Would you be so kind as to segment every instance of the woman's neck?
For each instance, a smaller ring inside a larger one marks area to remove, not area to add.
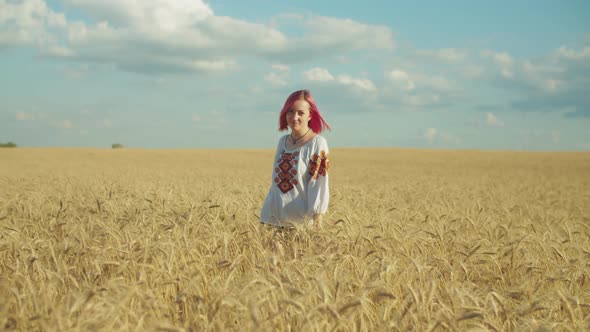
[[[292,138],[297,139],[301,137],[307,133],[308,133],[309,129],[309,127],[308,127],[297,130],[292,130],[291,135]]]

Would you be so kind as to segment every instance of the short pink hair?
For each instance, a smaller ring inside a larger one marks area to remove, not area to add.
[[[319,134],[325,129],[331,130],[330,126],[326,122],[321,115],[319,110],[309,90],[298,90],[289,95],[285,102],[280,114],[279,121],[279,130],[281,131],[288,130],[288,126],[286,116],[287,111],[290,109],[297,100],[304,100],[308,102],[310,106],[310,115],[311,119],[308,126],[314,133]]]

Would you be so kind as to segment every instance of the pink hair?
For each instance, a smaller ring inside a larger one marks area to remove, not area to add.
[[[308,102],[310,106],[310,115],[311,119],[308,125],[309,127],[314,133],[319,134],[325,129],[331,130],[330,126],[326,122],[321,115],[319,110],[309,90],[298,90],[289,95],[285,102],[280,114],[279,121],[279,130],[282,131],[287,130],[288,126],[286,116],[287,111],[290,109],[297,100],[304,100]]]

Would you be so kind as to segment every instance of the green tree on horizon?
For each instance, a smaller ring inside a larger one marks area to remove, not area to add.
[[[17,147],[17,144],[11,141],[10,142],[4,143],[0,142],[0,147],[12,148]]]

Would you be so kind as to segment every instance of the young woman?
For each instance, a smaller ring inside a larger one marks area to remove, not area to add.
[[[326,139],[319,135],[324,129],[331,129],[322,117],[309,90],[301,90],[293,93],[286,100],[280,114],[279,121],[279,131],[291,129],[290,133],[280,138],[275,155],[272,176],[272,182],[261,212],[261,223],[282,227],[290,226],[294,223],[320,224],[323,214],[328,210],[329,196],[329,151]]]

